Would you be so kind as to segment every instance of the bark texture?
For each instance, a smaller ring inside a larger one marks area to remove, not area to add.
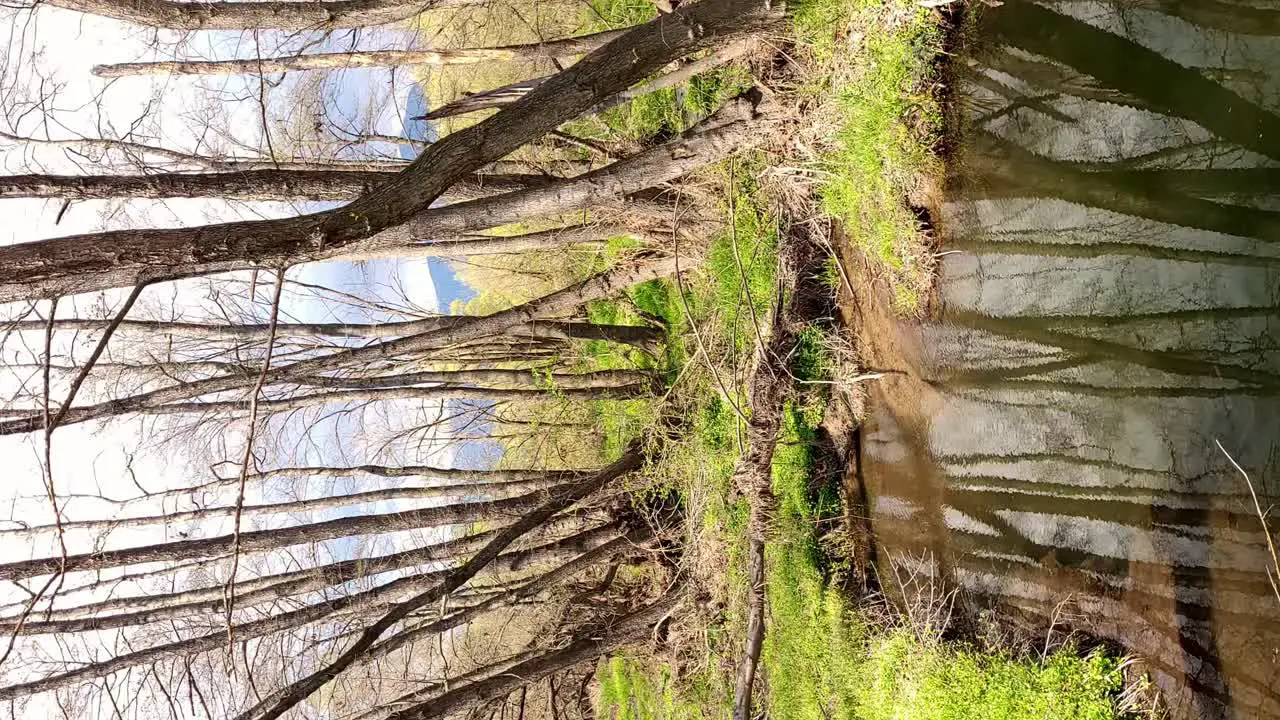
[[[538,43],[494,47],[429,50],[383,50],[375,51],[303,54],[286,57],[241,59],[212,61],[167,61],[113,64],[96,66],[91,70],[96,76],[109,78],[136,75],[275,74],[291,71],[423,65],[453,65],[486,62],[567,57],[590,52],[623,35],[626,30],[616,30]]]
[[[441,371],[425,371],[368,377],[318,377],[302,379],[299,383],[314,387],[355,388],[401,387],[429,383],[472,386],[480,388],[507,388],[543,390],[603,390],[647,386],[656,387],[656,376],[649,372],[633,370],[605,370],[580,373],[549,372],[536,374],[529,369],[462,369]]]
[[[209,173],[161,173],[145,175],[107,175],[73,176],[32,174],[0,176],[0,198],[54,198],[80,200],[126,198],[214,198],[249,201],[289,201],[293,200],[350,201],[372,191],[399,173],[403,166],[379,170],[350,170],[339,166],[333,169],[262,169]],[[539,175],[477,174],[454,183],[443,196],[454,203],[547,184],[550,179]]]
[[[702,0],[630,30],[542,84],[518,102],[478,124],[449,135],[428,147],[408,168],[376,190],[339,209],[287,219],[216,224],[193,228],[128,230],[23,243],[0,248],[0,302],[65,295],[267,265],[281,265],[338,255],[361,241],[421,214],[456,181],[553,129],[678,58],[739,34],[751,32],[778,20],[779,15],[763,0]]]
[[[449,324],[442,315],[418,320],[378,323],[277,323],[277,337],[326,337],[380,339],[403,337],[444,328]],[[552,320],[535,320],[523,325],[513,327],[502,337],[564,339],[608,340],[627,343],[652,341],[654,332],[645,327]],[[266,341],[269,328],[268,324],[236,324],[143,320],[123,320],[119,325],[119,331],[155,337],[171,336],[215,340]],[[139,364],[121,366],[131,370],[152,366],[168,369],[184,366],[190,369],[211,372],[251,372],[249,365],[216,361]],[[103,331],[110,325],[111,319],[64,318],[53,321],[53,331]],[[0,323],[0,329],[7,331],[43,331],[49,322],[28,320]],[[55,365],[54,370],[76,371],[77,367]],[[97,367],[113,367],[112,363],[102,363]]]
[[[240,30],[259,29],[304,30],[371,26],[403,21],[426,10],[454,8],[477,4],[480,0],[418,0],[412,3],[401,0],[288,0],[206,2],[163,0],[48,0],[50,5],[145,26],[178,30]]]

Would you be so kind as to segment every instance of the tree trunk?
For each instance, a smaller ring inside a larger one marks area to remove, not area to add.
[[[517,688],[537,682],[554,672],[606,654],[626,643],[636,641],[649,633],[654,625],[675,610],[682,596],[677,588],[655,602],[618,620],[583,634],[563,648],[546,652],[541,656],[515,665],[496,675],[455,688],[433,698],[425,699],[418,704],[391,714],[386,720],[427,720],[449,716],[462,708],[505,697]]]
[[[509,105],[520,99],[550,76],[543,76],[519,81],[487,91],[471,93],[414,118],[418,120],[431,121]]]
[[[429,50],[390,50],[305,54],[284,57],[205,61],[162,61],[98,65],[91,70],[95,76],[112,78],[135,75],[188,75],[275,74],[290,71],[425,65],[452,65],[509,60],[560,58],[588,53],[625,34],[627,30],[611,30],[588,35],[538,43],[494,47]]]
[[[577,244],[602,243],[613,238],[623,236],[638,236],[644,238],[645,233],[638,233],[633,229],[615,225],[587,225],[578,227],[560,228],[509,236],[477,235],[451,240],[439,240],[428,245],[415,245],[411,250],[441,257],[467,257],[476,255],[513,254],[532,252],[543,252]],[[405,248],[395,248],[388,252],[388,256],[405,257]]]
[[[444,544],[415,549],[377,558],[346,561],[280,575],[238,582],[234,606],[241,608],[297,596],[392,570],[458,557],[460,553],[477,551],[495,532],[467,536]],[[117,614],[102,614],[111,607],[112,600],[100,604],[92,617],[28,622],[19,629],[15,623],[0,619],[0,632],[28,635],[99,631],[174,620],[199,614],[224,614],[226,599],[224,585],[220,585],[155,597],[126,599],[150,601],[150,607]],[[549,563],[562,566],[584,551],[606,541],[617,533],[616,525],[607,525],[555,542],[501,555],[483,571],[488,574],[512,572],[528,566]],[[478,607],[492,607],[501,603],[500,595]],[[449,571],[439,570],[430,574],[440,577]]]
[[[592,300],[612,295],[621,290],[653,278],[669,275],[675,271],[677,258],[669,257],[618,267],[552,294],[510,309],[484,316],[449,316],[447,325],[430,332],[342,351],[273,368],[266,375],[272,384],[332,371],[398,355],[425,351],[437,347],[449,347],[465,341],[503,333],[514,327],[529,323],[539,317],[563,314]],[[88,406],[72,408],[64,416],[61,426],[149,409],[187,399],[249,386],[253,378],[237,374],[193,381]],[[43,417],[31,416],[0,421],[0,435],[29,432],[43,428]],[[692,261],[686,257],[683,264],[688,267]]]
[[[232,200],[350,200],[371,190],[395,172],[291,171],[258,170],[246,172],[195,174],[164,174],[133,176],[92,176],[14,175],[0,177],[0,198],[55,198],[76,199],[217,197]]]
[[[74,294],[241,269],[295,263],[358,251],[358,242],[396,226],[423,212],[457,180],[504,156],[682,56],[732,36],[754,31],[779,19],[765,0],[700,0],[633,29],[547,81],[518,102],[478,124],[449,135],[428,147],[407,169],[372,192],[339,209],[292,218],[224,223],[193,228],[124,230],[11,245],[0,248],[0,302]]]
[[[249,201],[289,201],[294,200],[349,201],[373,190],[398,174],[401,168],[378,170],[281,170],[269,169],[213,173],[163,173],[134,176],[121,175],[89,176],[31,175],[0,176],[0,199],[17,198],[58,198],[78,200],[125,198],[213,198]],[[443,196],[452,202],[464,201],[548,184],[550,178],[534,175],[475,175],[452,186]]]
[[[486,486],[510,483],[537,483],[546,482],[557,484],[578,479],[595,471],[587,470],[545,470],[523,469],[477,470],[438,467],[425,465],[393,466],[380,465],[360,465],[356,466],[301,466],[278,468],[249,474],[246,478],[247,482],[261,482],[266,480],[308,478],[317,476],[332,477],[347,477],[363,475],[385,478],[420,478],[445,483],[444,487],[463,485],[470,487],[473,492],[483,492]],[[198,486],[199,491],[239,484],[239,476],[223,478]],[[173,492],[184,493],[191,489],[181,489]]]
[[[463,370],[425,371],[371,377],[336,377],[324,376],[298,379],[292,382],[313,387],[342,388],[346,389],[402,387],[427,383],[441,383],[449,386],[466,385],[482,389],[530,389],[548,392],[563,390],[615,390],[645,386],[656,387],[656,376],[651,372],[631,370],[605,370],[580,373],[540,373],[527,369],[461,369]]]
[[[481,485],[415,487],[394,487],[348,494],[328,495],[319,498],[253,505],[216,507],[187,511],[178,511],[155,515],[77,521],[67,520],[58,525],[42,525],[30,527],[0,530],[0,542],[7,536],[19,535],[23,536],[43,532],[98,530],[110,530],[233,517],[239,514],[250,517],[255,516],[288,513],[304,513],[355,505],[404,500],[428,500],[433,499],[483,496],[492,499],[554,487],[559,483],[554,480],[544,479],[529,481]]]
[[[337,404],[364,404],[402,400],[419,400],[425,402],[467,401],[492,402],[564,399],[581,401],[634,398],[650,394],[657,388],[653,377],[646,377],[638,384],[612,384],[602,380],[599,385],[540,386],[528,372],[500,371],[460,371],[464,373],[481,373],[516,374],[529,379],[525,387],[506,387],[437,385],[429,387],[377,387],[327,391],[273,399],[179,402],[144,406],[96,416],[103,419],[134,413],[146,415],[180,415],[187,414],[207,416],[244,413],[255,405],[261,416]],[[10,423],[43,421],[43,411],[27,410],[25,415],[18,415],[3,422]],[[285,381],[307,386],[322,378],[304,378]],[[445,375],[449,373],[421,373],[425,375]],[[79,408],[73,408],[66,417],[70,416]],[[319,386],[331,387],[327,381]],[[340,385],[339,379],[334,379],[334,385]]]
[[[269,400],[257,400],[257,407],[261,414],[285,412],[320,406],[353,403],[359,404],[399,400],[420,400],[425,402],[463,401],[492,402],[559,399],[594,400],[640,397],[653,391],[652,382],[636,385],[559,389],[525,388],[456,387],[401,387],[330,391]],[[140,408],[133,412],[149,415],[201,414],[220,414],[248,412],[251,400],[239,400],[171,403]]]
[[[374,465],[353,466],[301,466],[280,468],[251,473],[246,476],[245,483],[260,483],[277,479],[298,479],[366,476],[386,478],[418,478],[444,485],[432,485],[448,487],[459,485],[471,486],[473,493],[483,493],[486,485],[525,482],[544,482],[556,484],[572,481],[591,471],[510,469],[506,470],[469,470],[422,465],[398,466]],[[241,479],[237,476],[221,477],[198,485],[160,491],[138,498],[115,502],[123,508],[136,501],[166,500],[194,493],[215,492],[221,489],[238,487]]]
[[[413,3],[402,0],[293,0],[198,2],[163,0],[49,0],[50,5],[150,27],[189,31],[202,30],[229,30],[274,29],[299,31],[374,26],[404,21],[426,10],[453,8],[480,4],[480,0],[419,0]]]
[[[329,337],[375,339],[399,338],[441,329],[457,321],[452,316],[436,316],[417,320],[381,323],[277,323],[276,337]],[[118,332],[158,336],[177,336],[215,340],[267,340],[269,328],[268,324],[222,324],[172,321],[124,320],[119,324]],[[621,326],[534,319],[530,323],[510,329],[506,335],[514,338],[589,339],[606,339],[629,343],[634,339],[644,337],[640,326]],[[64,318],[53,321],[54,331],[104,331],[112,321],[107,319]],[[188,365],[204,369],[237,372],[250,372],[255,369],[247,365],[230,363],[193,362],[189,363],[155,363],[156,366]],[[49,323],[43,320],[0,322],[0,331],[43,331]],[[146,367],[140,364],[134,368]]]
[[[546,498],[548,492],[536,491],[515,498],[493,501],[482,501],[388,513],[363,515],[275,529],[240,532],[238,548],[245,553],[368,534],[487,521],[498,521],[527,512]],[[166,562],[212,556],[230,551],[235,545],[234,535],[219,536],[67,556],[64,567],[60,557],[41,558],[0,564],[0,580],[17,580],[57,572],[61,566],[66,572],[92,571],[149,562]]]
[[[660,327],[643,325],[621,325],[574,322],[541,321],[532,323],[512,331],[513,335],[569,340],[606,341],[630,345],[644,349],[652,348],[666,338],[666,330]]]

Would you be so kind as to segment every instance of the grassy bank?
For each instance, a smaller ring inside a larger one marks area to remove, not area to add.
[[[1124,683],[1119,659],[1065,648],[1045,657],[1026,657],[944,641],[939,627],[926,628],[882,611],[869,614],[842,590],[843,551],[827,541],[841,512],[838,489],[815,475],[816,443],[831,380],[843,370],[827,350],[832,342],[818,326],[805,331],[790,368],[804,390],[787,405],[773,467],[773,489],[779,504],[767,549],[767,626],[758,703],[776,720],[940,720],[944,718],[1122,718],[1114,700]],[[658,283],[633,298],[645,313],[665,318],[675,337],[666,359],[673,387],[659,412],[685,417],[692,431],[670,446],[649,473],[658,483],[678,490],[689,517],[687,566],[705,595],[663,655],[614,657],[599,666],[598,714],[608,720],[692,719],[717,720],[731,716],[733,672],[745,630],[747,504],[732,488],[732,469],[742,450],[746,391],[756,318],[770,316],[779,220],[756,179],[773,169],[758,165],[737,168],[725,204],[733,213],[735,233],[717,239],[710,250],[709,271],[688,288]],[[804,111],[794,156],[759,160],[809,179],[819,213],[841,221],[845,236],[888,275],[900,312],[918,311],[933,272],[929,239],[918,208],[931,206],[942,167],[934,151],[942,130],[934,66],[944,38],[938,15],[907,0],[807,0],[791,9],[795,58],[807,67],[793,98]],[[689,95],[657,95],[618,110],[598,131],[623,135],[680,129]],[[609,417],[603,420],[623,437],[637,423]],[[739,78],[741,70],[728,69],[719,78]]]
[[[823,411],[821,393],[811,393],[797,403],[788,405],[773,469],[773,489],[780,502],[767,551],[768,628],[762,660],[763,702],[769,717],[781,720],[944,720],[976,719],[1105,720],[1122,717],[1114,701],[1124,682],[1119,660],[1098,653],[1083,656],[1068,646],[1043,659],[1014,657],[992,649],[979,650],[940,639],[941,627],[927,631],[876,613],[870,621],[839,588],[831,570],[841,562],[821,541],[822,530],[838,512],[838,498],[831,487],[814,487],[815,434]],[[722,587],[712,594],[728,600],[704,639],[698,671],[681,677],[666,658],[612,658],[600,668],[599,717],[614,720],[721,719],[730,717],[732,696],[731,671],[742,629],[746,578],[744,556],[745,504],[726,495],[702,499],[702,552],[720,551]],[[706,455],[708,472],[728,485],[727,469],[735,458],[714,403],[702,412],[697,451]],[[709,487],[689,488],[690,495],[707,494]],[[800,374],[803,381],[824,378]]]
[[[792,26],[798,53],[808,66],[800,93],[808,99],[806,134],[813,151],[806,158],[815,174],[822,210],[841,221],[849,239],[888,273],[900,311],[917,311],[930,282],[933,263],[926,232],[916,208],[928,209],[935,201],[942,166],[934,151],[941,139],[943,114],[939,104],[937,66],[945,36],[936,11],[921,7],[912,0],[802,0],[794,10]]]
[[[586,446],[577,427],[562,433],[565,451],[613,457],[636,436],[663,434],[661,449],[633,490],[678,496],[685,516],[683,568],[697,589],[699,601],[672,623],[665,649],[655,654],[638,648],[600,663],[596,707],[602,720],[722,720],[731,716],[734,667],[742,653],[747,611],[747,502],[733,486],[733,468],[744,451],[749,409],[745,387],[776,301],[780,228],[815,217],[836,219],[847,238],[887,277],[900,312],[920,311],[932,277],[933,257],[923,211],[933,206],[942,167],[935,151],[942,131],[936,63],[945,38],[939,15],[911,0],[801,0],[791,5],[789,69],[772,91],[797,116],[787,135],[760,152],[707,169],[685,185],[702,193],[697,202],[727,220],[706,249],[681,248],[702,259],[700,271],[638,285],[619,299],[591,303],[585,315],[596,323],[666,325],[670,341],[653,352],[601,342],[587,344],[581,361],[586,369],[642,367],[660,372],[667,388],[660,398],[598,402],[591,407],[600,447]],[[776,720],[938,720],[945,718],[1114,718],[1122,675],[1118,659],[1065,649],[1046,657],[1028,657],[941,640],[942,627],[911,622],[881,608],[873,612],[843,589],[848,560],[839,542],[839,483],[822,477],[818,436],[832,384],[847,373],[828,328],[816,324],[802,331],[800,347],[787,364],[801,391],[787,404],[771,474],[777,503],[766,553],[767,628],[756,703]],[[745,62],[712,71],[679,88],[652,93],[564,128],[572,135],[626,152],[683,130],[755,80]],[[601,31],[649,19],[657,12],[650,0],[592,0],[588,6],[534,24],[555,29],[547,35]],[[506,76],[445,72],[431,79],[433,100],[506,82]],[[583,272],[626,252],[630,241],[617,238],[580,264]],[[533,295],[543,290],[527,281],[488,284]],[[513,19],[488,15],[487,31],[498,32]],[[511,297],[477,299],[477,310],[488,300],[506,306]],[[543,278],[549,287],[577,278]],[[801,192],[778,192],[779,181]]]

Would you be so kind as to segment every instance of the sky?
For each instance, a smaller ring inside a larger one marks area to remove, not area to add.
[[[184,37],[40,5],[33,11],[0,11],[0,25],[11,29],[0,69],[0,131],[36,138],[123,137],[186,152],[237,154],[263,146],[263,118],[302,121],[293,96],[318,78],[298,72],[266,88],[254,77],[129,77],[108,82],[91,75],[93,65],[180,56],[214,59],[278,54],[316,39],[299,34],[207,32]],[[247,439],[244,419],[197,431],[151,418],[63,426],[52,436],[51,475],[64,521],[155,515],[234,503],[234,487],[220,494],[177,494],[113,504],[103,498],[127,499],[236,474],[237,466],[214,462],[240,458]],[[378,462],[479,468],[493,459],[496,447],[486,443],[452,444],[448,427],[436,427],[377,459],[366,451],[375,440],[409,424],[431,425],[452,408],[399,400],[354,413],[304,413],[259,431],[257,467]],[[290,269],[280,318],[298,322],[403,320],[403,316],[319,300],[300,283],[323,286],[424,314],[448,311],[454,302],[475,296],[444,262],[431,259],[312,263]],[[0,245],[127,227],[180,227],[238,219],[273,218],[327,209],[321,203],[253,203],[192,199],[160,201],[84,201],[64,209],[58,200],[0,200]],[[385,69],[358,69],[325,74],[318,85],[326,122],[351,131],[435,139],[431,126],[408,118],[427,112],[426,97],[410,75]],[[34,540],[13,530],[54,521],[45,493],[42,436],[0,436],[0,563],[57,555],[57,534],[46,531]],[[439,541],[458,529],[442,528],[332,541],[244,558],[237,576],[242,580],[302,564],[376,555]],[[0,141],[0,174],[143,172],[126,157],[40,144]],[[66,533],[70,554],[230,534],[233,520],[221,519]],[[215,319],[223,289],[198,279],[147,287],[130,318]],[[245,503],[263,503],[403,485],[405,481],[324,477],[249,489]],[[349,515],[371,515],[448,501],[384,502],[302,514],[245,517],[243,530],[264,529]],[[405,32],[342,32],[309,47],[309,51],[412,46],[416,40]],[[128,289],[61,300],[57,317],[112,317]],[[57,639],[58,651],[83,660],[119,642],[109,634],[83,633]],[[43,332],[18,333],[0,346],[6,363],[41,361]],[[340,150],[340,157],[412,158],[417,151],[411,144],[367,143]],[[77,586],[92,580],[81,573],[68,579],[54,607],[63,608],[102,599],[102,591],[75,592]],[[167,578],[120,582],[111,593],[144,595],[168,588]],[[41,386],[38,370],[24,376],[0,372],[0,392]],[[31,678],[32,664],[11,662],[0,668],[0,685]],[[12,615],[27,597],[9,584],[0,587],[0,612]],[[56,716],[46,696],[16,712],[23,717]],[[24,645],[27,658],[53,651],[53,638],[39,637]],[[140,340],[120,333],[110,347],[130,350]],[[78,402],[102,399],[102,391],[87,385]],[[259,278],[258,298],[269,298],[272,278]],[[91,335],[77,340],[81,359],[97,340]],[[219,584],[227,573],[226,563],[208,570]],[[172,574],[180,582],[190,582],[202,569]],[[26,308],[0,307],[0,318],[14,317]],[[258,322],[266,322],[266,300],[255,305]],[[47,317],[48,303],[39,304],[37,317]],[[0,705],[0,719],[14,709]],[[50,394],[61,397],[66,381]],[[115,569],[95,577],[118,577]]]
[[[262,143],[257,78],[123,78],[109,82],[90,75],[94,64],[149,59],[176,49],[191,56],[218,58],[253,55],[256,43],[266,55],[280,47],[294,47],[307,38],[215,32],[183,37],[41,5],[35,12],[16,13],[0,84],[12,111],[0,121],[0,130],[36,137],[122,136],[132,127],[138,140],[186,151],[230,146],[228,139],[210,139],[204,120],[216,113],[231,139],[254,147]],[[188,485],[210,475],[210,457],[238,457],[244,441],[243,422],[231,423],[221,435],[201,443],[155,445],[143,431],[143,420],[87,424],[61,427],[53,439],[53,479],[59,495],[137,496],[141,485],[149,492]],[[0,244],[132,226],[185,226],[232,219],[276,217],[323,209],[319,203],[235,203],[202,200],[75,202],[56,224],[60,200],[0,200]],[[407,305],[423,312],[446,311],[452,301],[473,295],[443,262],[422,260],[378,260],[358,265],[342,262],[312,263],[289,270],[289,279]],[[383,69],[357,69],[324,76],[324,110],[333,124],[393,135],[435,136],[423,122],[405,124],[405,117],[425,112],[425,97],[407,74]],[[327,462],[359,462],[359,433],[376,434],[404,424],[406,416],[428,421],[442,411],[403,401],[351,416],[294,422],[281,429],[282,439],[270,455],[258,457],[261,468]],[[0,487],[0,516],[37,524],[53,519],[43,491],[41,437],[0,437],[0,453],[7,465]],[[94,173],[84,157],[57,147],[33,147],[0,141],[1,172]],[[206,282],[182,281],[146,289],[132,317],[143,316],[158,307],[196,321],[215,311]],[[378,320],[379,313],[323,302],[300,290],[286,293],[280,317],[296,321]],[[112,533],[112,547],[228,532],[230,520],[193,527],[164,527]],[[406,33],[387,31],[340,34],[313,47],[313,52],[356,45],[368,49],[412,44]],[[127,290],[62,300],[57,316],[106,316]],[[459,460],[446,435],[435,431],[424,452],[400,460],[449,466]],[[83,496],[64,504],[67,519],[109,516],[113,508]],[[42,548],[0,541],[0,561],[46,555],[52,548],[51,536]],[[288,94],[294,75],[267,97],[268,113],[285,118],[293,111]],[[373,146],[346,152],[412,157],[412,146]],[[19,337],[15,354],[41,352],[41,332]],[[58,93],[37,109],[22,102],[53,86]],[[384,512],[395,507],[357,507],[344,512]],[[138,506],[132,514],[150,514],[168,508]],[[72,548],[88,549],[93,538],[85,535]],[[339,543],[331,549],[340,555],[355,551]],[[266,496],[249,500],[277,501],[288,498]],[[259,292],[269,298],[270,278]]]

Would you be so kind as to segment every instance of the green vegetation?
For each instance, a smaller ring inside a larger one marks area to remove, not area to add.
[[[943,642],[935,634],[922,637],[908,626],[870,627],[832,581],[830,559],[818,539],[820,529],[840,510],[834,488],[813,485],[814,441],[823,410],[821,397],[812,392],[799,403],[788,404],[773,466],[773,490],[780,504],[767,554],[768,631],[762,661],[764,677],[772,678],[764,698],[770,717],[782,720],[1025,720],[1108,720],[1121,717],[1113,700],[1124,682],[1119,661],[1097,652],[1083,656],[1068,646],[1039,661]],[[728,718],[731,694],[726,677],[675,678],[669,664],[612,658],[599,672],[601,719],[654,720],[673,718]],[[732,421],[715,402],[709,403],[698,426],[698,443],[717,475],[726,480],[734,459]],[[709,503],[704,521],[726,534],[720,540],[741,537],[746,524],[744,502]],[[803,338],[797,357],[813,351],[814,356],[792,366],[802,380],[822,377],[800,372],[804,368],[822,368],[827,359]],[[728,582],[746,584],[740,545],[726,555]],[[731,611],[726,617],[726,637],[742,627]],[[726,653],[706,660],[711,667],[734,656]]]
[[[941,111],[932,91],[942,36],[935,13],[912,0],[799,0],[791,8],[792,56],[806,69],[792,91],[806,111],[799,131],[817,155],[796,161],[759,154],[704,171],[697,180],[702,191],[722,194],[727,227],[697,259],[698,247],[680,249],[700,271],[636,286],[620,298],[590,303],[586,319],[609,324],[662,324],[670,341],[650,351],[602,342],[584,343],[583,369],[646,368],[662,374],[668,390],[661,398],[590,403],[604,457],[616,456],[632,440],[659,426],[671,430],[637,491],[678,494],[687,516],[685,565],[706,597],[676,636],[670,654],[612,657],[598,667],[600,717],[610,720],[720,720],[730,716],[733,674],[746,628],[748,504],[733,488],[733,470],[744,449],[748,409],[746,386],[759,339],[779,298],[776,282],[780,219],[759,183],[771,164],[802,165],[815,170],[819,210],[841,221],[845,238],[886,269],[900,310],[916,311],[930,281],[932,255],[913,206],[929,207],[941,166],[934,152],[941,132]],[[1028,658],[941,641],[937,629],[913,628],[879,616],[874,622],[842,589],[848,561],[824,542],[842,518],[838,481],[814,476],[818,433],[836,363],[823,327],[804,328],[788,364],[802,391],[785,406],[771,482],[778,504],[766,553],[768,620],[758,701],[775,720],[1106,719],[1120,717],[1113,701],[1123,681],[1117,659],[1066,648],[1046,658]],[[699,77],[680,88],[652,93],[566,127],[565,131],[626,152],[682,131],[752,83],[750,68],[737,63]],[[591,0],[559,23],[578,35],[647,21],[656,13],[652,0]],[[585,255],[578,267],[584,275],[610,265],[636,249],[637,241],[620,237]],[[836,287],[841,275],[833,259],[823,267],[824,285]],[[526,283],[491,283],[529,293],[543,289]],[[492,87],[504,78],[484,76],[481,84]],[[489,304],[509,304],[505,296],[482,299]]]
[[[882,618],[874,622],[841,590],[848,560],[823,543],[842,513],[838,486],[815,475],[816,442],[835,365],[826,331],[814,325],[802,331],[788,368],[802,382],[800,395],[787,404],[773,465],[773,488],[778,504],[765,557],[768,629],[761,661],[761,702],[775,720],[908,720],[1120,717],[1114,701],[1123,681],[1118,660],[1101,654],[1082,656],[1069,646],[1044,659],[1020,657],[939,640],[940,628],[912,628]],[[670,282],[653,282],[632,291],[629,302],[594,306],[592,318],[619,323],[659,318],[672,332],[663,367],[672,390],[656,414],[681,418],[687,427],[650,469],[651,482],[679,491],[687,509],[692,573],[711,598],[706,613],[692,621],[702,630],[681,641],[671,657],[614,657],[599,667],[600,718],[631,720],[728,718],[732,703],[732,675],[745,631],[747,502],[733,490],[732,471],[744,447],[745,388],[760,323],[768,323],[776,296],[778,224],[756,182],[769,159],[761,158],[719,171],[715,184],[725,189],[732,226],[708,249],[701,276],[682,288]],[[802,0],[792,11],[797,51],[813,71],[798,91],[809,98],[820,169],[818,191],[821,209],[842,221],[847,238],[888,270],[900,309],[915,311],[929,280],[930,253],[911,203],[927,204],[931,179],[941,172],[933,151],[942,117],[929,89],[942,34],[932,14],[911,0]],[[595,126],[576,129],[593,137],[636,139],[682,130],[691,93],[658,93],[620,107]],[[653,6],[634,0],[596,0],[597,29],[646,16]],[[640,420],[621,422],[616,404],[602,410],[602,423],[618,434],[612,449],[640,428]],[[706,84],[709,103],[728,93],[744,70],[731,67]],[[835,287],[840,274],[833,261],[824,266],[824,284]]]
[[[617,720],[649,720],[659,718],[687,720],[708,720],[698,703],[687,698],[681,684],[675,677],[669,665],[661,664],[652,675],[646,666],[629,659],[613,657],[601,667],[599,676],[601,689],[600,707],[616,708],[616,714],[608,716]]]
[[[928,208],[941,168],[933,149],[941,135],[942,111],[932,91],[935,83],[933,64],[941,48],[942,34],[933,12],[912,0],[801,0],[794,13],[793,33],[812,67],[806,92],[816,100],[811,116],[820,147],[820,194],[824,211],[842,221],[848,240],[888,268],[900,310],[915,311],[928,284],[932,267],[927,241],[916,215],[907,203]]]
[[[874,639],[869,646],[867,669],[859,695],[858,717],[868,720],[1021,720],[1027,718],[1042,720],[1106,720],[1117,717],[1112,699],[1124,680],[1117,661],[1097,652],[1084,657],[1069,651],[1059,651],[1041,663],[1016,661],[1004,656],[958,649],[936,642],[921,642],[910,633],[900,629]]]

